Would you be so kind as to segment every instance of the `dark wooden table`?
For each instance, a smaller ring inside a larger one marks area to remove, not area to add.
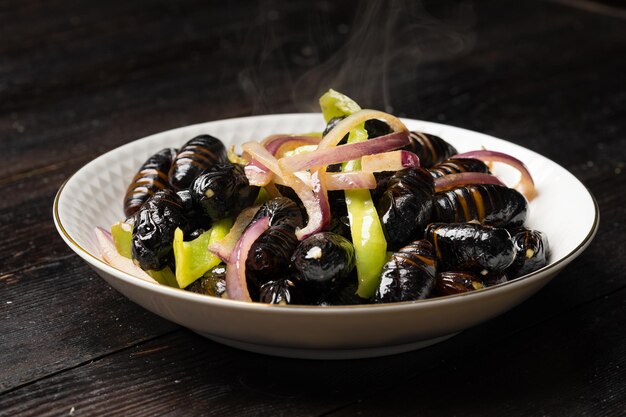
[[[0,415],[295,415],[555,416],[622,416],[626,414],[626,96],[626,9],[620,1],[560,0],[556,1],[397,1],[373,3],[298,0],[289,2],[123,1],[34,0],[0,2],[0,303]],[[400,115],[451,124],[502,137],[539,152],[570,170],[595,194],[601,210],[601,227],[591,247],[537,295],[508,313],[433,347],[392,357],[349,361],[310,361],[275,358],[235,350],[207,340],[147,312],[116,293],[67,248],[54,229],[51,214],[53,196],[63,181],[81,166],[106,151],[145,135],[197,122],[255,114],[314,110],[317,94],[331,86],[344,91],[368,107],[386,109]]]

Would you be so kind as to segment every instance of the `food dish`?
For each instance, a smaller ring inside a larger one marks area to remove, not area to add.
[[[549,243],[545,234],[524,227],[529,203],[536,193],[532,177],[523,163],[510,155],[484,149],[461,153],[442,138],[428,133],[411,131],[395,116],[375,110],[362,109],[354,100],[331,89],[320,98],[321,112],[327,124],[323,133],[277,134],[243,143],[241,155],[210,134],[196,136],[178,148],[166,148],[153,153],[137,171],[124,197],[125,220],[112,226],[110,233],[104,228],[95,229],[103,259],[112,266],[144,279],[213,296],[243,301],[277,304],[330,306],[410,301],[471,291],[511,280],[547,265]],[[502,163],[520,173],[520,180],[510,188],[491,172],[488,164]]]
[[[526,162],[535,179],[540,194],[531,204],[529,226],[546,232],[551,243],[552,257],[548,266],[524,278],[474,293],[392,305],[317,308],[289,306],[285,307],[242,303],[236,301],[215,299],[143,282],[114,269],[98,259],[92,231],[94,226],[112,224],[123,216],[119,205],[127,184],[139,165],[157,149],[169,146],[179,146],[193,136],[209,131],[229,143],[261,138],[275,132],[293,133],[321,130],[324,126],[319,115],[292,114],[235,119],[196,125],[161,133],[126,145],[100,157],[79,171],[60,190],[55,201],[55,221],[62,236],[70,246],[113,286],[132,300],[160,315],[216,340],[247,349],[293,357],[354,357],[375,356],[408,350],[430,343],[494,316],[522,301],[544,285],[587,246],[595,233],[599,217],[593,197],[571,174],[549,160],[516,145],[474,132],[443,125],[406,119],[408,129],[425,131],[446,138],[462,152],[482,147],[509,153]]]

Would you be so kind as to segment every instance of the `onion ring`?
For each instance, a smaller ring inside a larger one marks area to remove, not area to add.
[[[523,162],[512,156],[501,152],[485,150],[476,150],[455,155],[454,158],[472,158],[481,160],[485,162],[489,161],[505,163],[519,171],[521,175],[520,181],[513,187],[522,193],[528,201],[532,200],[537,194],[532,176]]]
[[[242,301],[252,301],[249,294],[246,280],[245,267],[247,256],[252,245],[258,238],[261,234],[269,228],[269,216],[265,216],[257,220],[248,227],[237,242],[227,264],[227,269],[225,278],[226,284],[226,291],[230,299]]]
[[[475,172],[461,172],[463,173],[450,174],[434,179],[435,192],[446,191],[455,188],[475,184],[486,184],[505,185],[495,176],[490,174]]]

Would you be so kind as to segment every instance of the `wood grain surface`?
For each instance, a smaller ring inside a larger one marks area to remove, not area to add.
[[[133,1],[85,2],[74,0],[0,1],[0,289],[0,415],[50,416],[73,415],[282,415],[286,416],[411,415],[440,416],[626,416],[626,213],[626,8],[619,2],[570,0],[498,1],[287,1]],[[331,87],[344,91],[367,107],[385,109],[399,115],[455,125],[510,140],[549,157],[576,175],[595,195],[601,210],[600,230],[588,250],[534,297],[511,311],[440,344],[414,352],[383,358],[347,361],[307,361],[262,356],[219,345],[145,311],[115,292],[66,247],[53,226],[51,210],[54,194],[65,179],[96,156],[139,137],[188,124],[246,115],[314,110],[318,94]]]

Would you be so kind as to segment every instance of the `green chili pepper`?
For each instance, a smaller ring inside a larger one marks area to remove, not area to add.
[[[111,233],[115,247],[119,254],[127,258],[131,259],[132,257],[131,251],[132,229],[132,225],[127,223],[119,222],[111,226]]]
[[[176,268],[175,277],[179,287],[184,288],[199,278],[210,269],[219,264],[222,261],[208,250],[208,246],[224,238],[232,226],[232,220],[227,218],[214,223],[213,227],[192,241],[186,242],[183,239],[183,233],[181,229],[177,228],[175,232],[173,246]]]
[[[350,98],[330,88],[319,100],[321,109],[326,122],[333,118],[351,115],[351,114],[361,110],[360,106]]]
[[[345,190],[345,197],[350,225],[352,239],[355,251],[358,285],[357,294],[363,298],[369,298],[373,296],[379,283],[381,270],[387,259],[387,245],[379,218],[369,190]],[[331,89],[320,98],[320,104],[325,120],[328,121],[335,117],[347,116],[361,109],[358,104],[348,97]],[[360,142],[369,139],[363,123],[349,133],[348,143]],[[353,160],[343,164],[342,168],[343,172],[357,171],[361,169],[360,160]]]
[[[156,280],[159,284],[168,286],[176,288],[181,288],[178,283],[175,275],[172,271],[169,266],[168,266],[161,270],[147,270],[146,273]]]

